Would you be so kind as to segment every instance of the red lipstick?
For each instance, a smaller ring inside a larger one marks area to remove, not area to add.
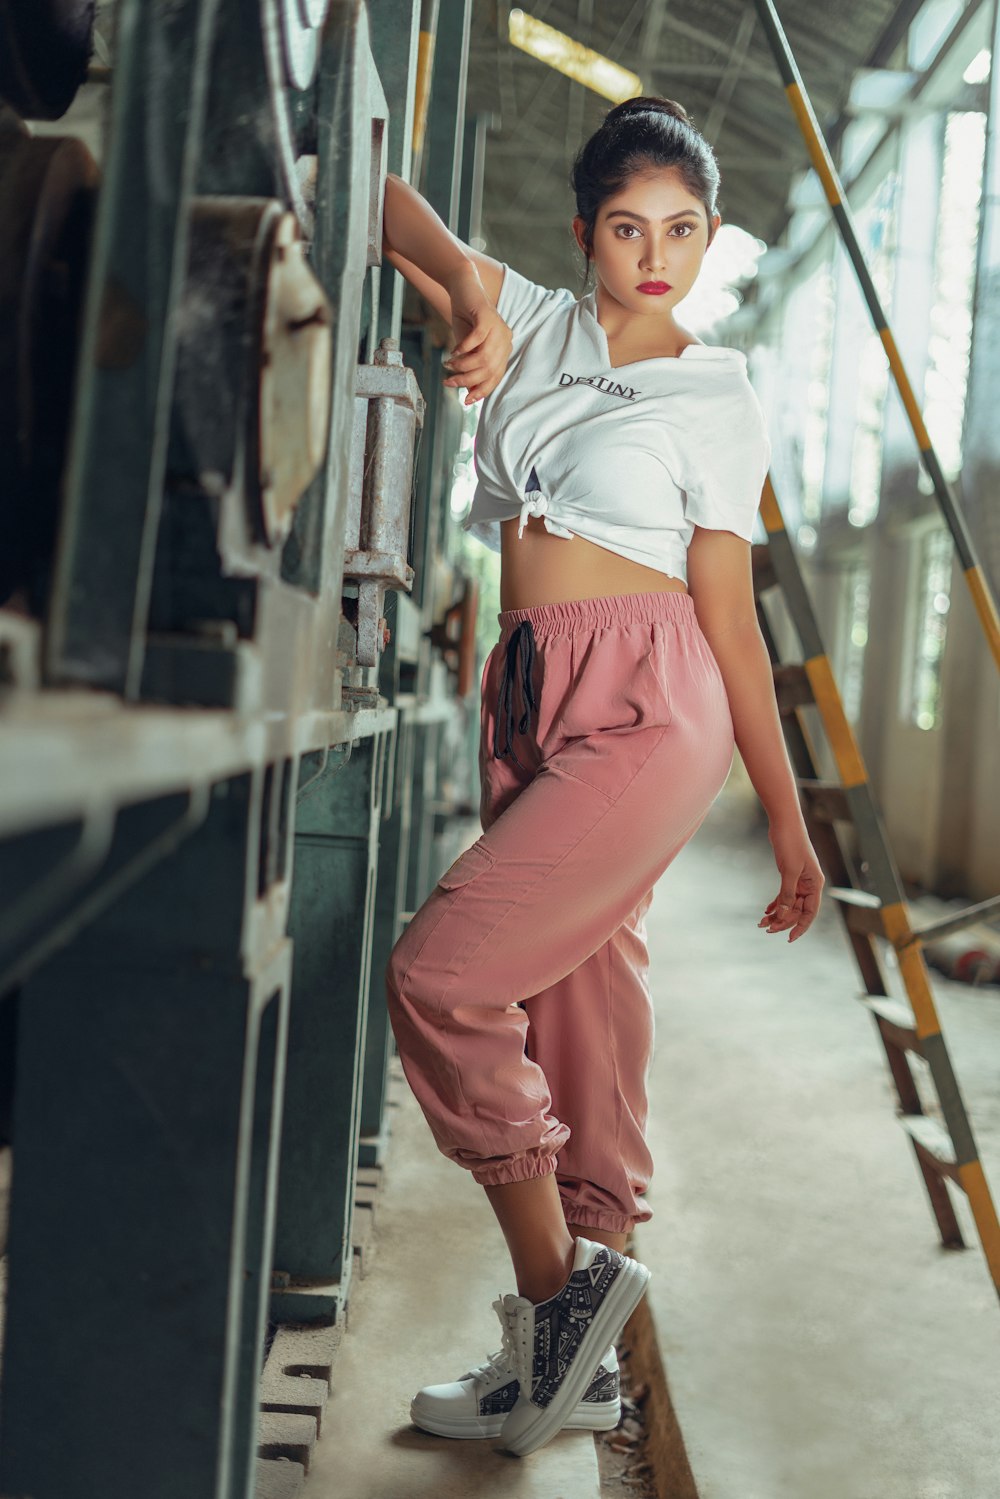
[[[640,284],[637,288],[640,292],[653,295],[661,295],[673,288],[667,283],[656,281],[658,282],[649,282]]]

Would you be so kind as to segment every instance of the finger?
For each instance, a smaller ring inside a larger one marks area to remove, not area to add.
[[[778,920],[794,906],[796,898],[794,891],[789,892],[783,889],[765,908],[765,917]]]
[[[818,913],[821,899],[821,890],[814,890],[806,893],[803,899],[803,908],[797,922],[796,927],[790,935],[788,940],[793,940],[807,930]]]
[[[497,361],[489,356],[486,351],[480,349],[461,356],[450,356],[441,363],[453,374],[466,373],[496,365]]]
[[[470,389],[465,399],[465,404],[468,405],[485,398],[494,389],[497,382],[494,380],[488,380],[481,384]]]
[[[467,333],[463,333],[459,340],[451,351],[455,354],[473,354],[483,340],[484,335],[480,328],[472,328]]]
[[[783,891],[775,900],[773,913],[769,918],[768,930],[774,932],[786,930],[796,922],[799,916],[801,908],[801,898]]]
[[[457,370],[452,371],[443,383],[447,385],[461,385],[470,388],[474,385],[480,384],[491,374],[491,367],[487,364],[480,361],[473,365]]]
[[[788,941],[792,942],[809,930],[812,918],[801,917],[792,931],[789,932]]]
[[[477,397],[485,396],[497,385],[499,378],[496,373],[488,369],[482,369],[476,375],[458,379],[455,383],[458,387],[463,387],[469,392],[474,392]]]
[[[776,916],[772,923],[771,930],[778,932],[786,931],[796,924],[801,915],[801,905],[794,901],[786,905],[779,902],[776,912]]]
[[[802,898],[796,886],[792,886],[790,890],[784,887],[779,893],[764,909],[769,912],[774,910],[780,905],[787,908],[797,900]]]
[[[488,335],[488,330],[474,328],[455,345],[452,351],[452,355],[465,355],[475,352],[485,340]]]
[[[487,381],[474,381],[458,380],[452,388],[460,392],[464,391],[467,394],[472,393],[477,396],[486,393],[493,386]]]
[[[803,931],[807,930],[817,914],[819,907],[820,891],[807,891],[797,897],[794,909],[786,923],[784,929],[791,927],[800,935]]]

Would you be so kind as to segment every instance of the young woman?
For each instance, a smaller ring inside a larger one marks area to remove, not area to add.
[[[445,385],[466,387],[466,403],[485,398],[476,439],[477,492],[465,528],[502,553],[500,637],[483,668],[480,758],[482,835],[443,874],[394,947],[385,976],[390,1015],[405,1073],[441,1150],[483,1184],[511,1251],[518,1291],[493,1303],[503,1327],[503,1349],[452,1383],[421,1389],[411,1407],[417,1425],[452,1436],[495,1436],[518,1455],[539,1447],[565,1425],[593,1429],[616,1425],[619,1406],[614,1342],[644,1290],[649,1271],[622,1252],[631,1227],[652,1216],[643,1198],[651,1176],[645,1086],[653,1033],[644,920],[656,881],[696,831],[726,781],[736,744],[766,812],[781,884],[758,926],[798,939],[816,918],[824,879],[807,834],[780,724],[769,657],[756,620],[750,561],[750,538],[771,448],[742,352],[700,342],[675,321],[674,308],[692,287],[718,226],[718,170],[711,148],[675,102],[641,96],[614,107],[574,162],[575,238],[597,280],[585,295],[548,290],[458,241],[414,190],[393,176],[386,186],[383,253],[453,325],[457,338]]]

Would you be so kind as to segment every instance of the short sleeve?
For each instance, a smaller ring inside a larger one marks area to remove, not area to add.
[[[569,288],[550,289],[533,282],[503,262],[504,276],[496,306],[500,315],[511,329],[515,350],[552,313],[575,303],[576,298]]]
[[[743,369],[738,380],[712,403],[711,418],[699,420],[697,434],[686,433],[684,475],[686,519],[707,529],[730,530],[750,542],[771,458],[771,444],[762,407]]]

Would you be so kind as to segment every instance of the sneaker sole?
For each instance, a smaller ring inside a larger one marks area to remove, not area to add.
[[[411,1405],[411,1422],[423,1431],[454,1439],[471,1439],[494,1438],[500,1436],[507,1414],[500,1414],[488,1417],[457,1419],[449,1422],[425,1417]],[[574,1411],[561,1429],[609,1431],[617,1427],[621,1418],[621,1401],[617,1400],[599,1403],[589,1403]]]
[[[524,1456],[542,1446],[568,1423],[564,1412],[574,1409],[593,1377],[596,1367],[588,1362],[594,1348],[616,1343],[627,1320],[642,1298],[650,1277],[650,1270],[629,1257],[583,1338],[580,1348],[559,1390],[546,1407],[536,1407],[528,1403],[535,1414],[520,1430],[504,1439],[503,1448],[518,1456]],[[523,1396],[519,1398],[504,1426],[522,1406]]]

